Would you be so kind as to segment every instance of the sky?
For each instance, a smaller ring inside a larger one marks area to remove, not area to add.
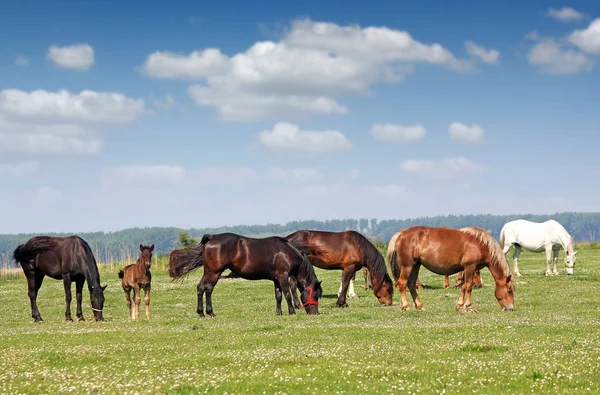
[[[277,223],[295,220],[355,218],[399,219],[452,214],[549,214],[565,211],[600,211],[600,159],[600,2],[503,1],[495,4],[479,1],[360,2],[356,1],[264,1],[259,4],[240,1],[39,1],[23,0],[4,4],[0,16],[0,198],[0,233],[112,231],[132,227],[161,226],[193,227]]]

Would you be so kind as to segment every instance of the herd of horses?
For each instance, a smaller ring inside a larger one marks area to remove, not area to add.
[[[334,232],[310,230],[301,230],[283,237],[252,238],[230,233],[206,234],[196,246],[172,251],[169,257],[168,272],[172,279],[182,278],[202,265],[204,272],[197,286],[197,312],[200,317],[215,315],[212,303],[212,293],[223,272],[229,269],[234,276],[249,280],[273,280],[277,314],[282,315],[281,304],[285,296],[289,315],[302,308],[309,314],[317,314],[323,290],[313,267],[343,271],[336,306],[347,307],[347,293],[356,272],[364,268],[371,288],[380,305],[392,306],[394,285],[400,293],[402,311],[411,308],[405,289],[410,291],[415,309],[422,310],[423,304],[417,292],[420,287],[419,271],[422,266],[437,274],[445,276],[445,287],[449,286],[448,276],[458,273],[460,290],[455,309],[462,312],[474,311],[471,294],[472,288],[482,285],[480,271],[487,266],[495,282],[495,297],[503,311],[514,310],[515,276],[519,276],[518,259],[521,249],[536,252],[546,251],[546,275],[558,274],[557,261],[559,248],[564,248],[566,273],[572,275],[576,262],[573,239],[561,224],[553,220],[537,223],[524,220],[506,222],[501,231],[498,243],[489,231],[473,226],[457,229],[442,227],[415,226],[404,229],[393,235],[388,244],[386,259],[366,237],[355,231]],[[62,237],[36,236],[14,249],[13,257],[21,266],[27,279],[32,316],[35,322],[43,321],[35,301],[45,276],[63,281],[66,301],[65,320],[71,321],[71,282],[76,284],[77,318],[83,321],[82,300],[83,285],[87,282],[94,320],[103,321],[104,292],[95,258],[87,242],[77,236]],[[126,299],[130,319],[137,320],[143,289],[146,309],[146,318],[150,318],[151,263],[154,246],[140,245],[140,256],[136,263],[124,267],[118,274]],[[514,244],[512,273],[505,255]],[[549,270],[553,261],[554,271]]]

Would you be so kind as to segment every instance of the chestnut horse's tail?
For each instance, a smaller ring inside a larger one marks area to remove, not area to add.
[[[505,242],[505,226],[503,226],[500,233],[499,241],[500,247],[503,251],[504,248]]]
[[[400,272],[397,260],[397,256],[395,248],[396,241],[400,235],[401,231],[393,235],[389,242],[386,256],[389,269],[393,276],[396,281],[399,279]]]
[[[203,250],[206,243],[211,240],[212,236],[208,234],[205,234],[198,245],[181,251],[181,253],[171,257],[169,264],[169,277],[176,279],[181,278],[189,273],[193,270],[203,265]]]

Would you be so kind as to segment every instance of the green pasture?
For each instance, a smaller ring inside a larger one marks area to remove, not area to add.
[[[380,307],[372,292],[363,289],[362,273],[357,275],[356,288],[359,298],[349,300],[349,309],[335,308],[341,272],[316,270],[325,290],[318,316],[308,316],[301,310],[294,316],[276,316],[273,286],[270,281],[220,280],[212,294],[216,318],[198,319],[196,312],[196,285],[204,269],[195,270],[183,283],[170,282],[161,262],[154,264],[150,320],[128,321],[124,295],[117,278],[118,267],[101,267],[101,282],[106,285],[105,322],[93,323],[87,288],[84,293],[84,312],[88,322],[65,323],[63,283],[46,278],[39,293],[38,304],[44,323],[33,324],[24,278],[6,275],[0,282],[0,393],[112,393],[119,394],[154,393],[245,393],[330,394],[353,393],[475,393],[479,394],[564,393],[599,393],[600,384],[600,250],[595,246],[580,247],[575,275],[566,277],[561,252],[559,276],[544,277],[544,255],[523,252],[519,263],[523,276],[517,278],[516,311],[502,312],[494,297],[493,280],[487,268],[482,271],[485,288],[472,291],[477,313],[456,313],[453,308],[459,290],[442,288],[443,278],[421,269],[421,282],[428,288],[419,291],[426,310],[401,312],[397,289],[392,307]],[[75,317],[75,299],[71,308]]]

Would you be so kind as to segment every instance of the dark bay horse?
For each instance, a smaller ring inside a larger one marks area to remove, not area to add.
[[[314,266],[327,270],[342,270],[342,288],[338,295],[337,307],[347,307],[346,298],[349,283],[356,272],[365,266],[370,273],[374,294],[382,305],[392,305],[393,299],[393,283],[387,272],[385,261],[378,249],[366,238],[361,234],[355,231],[330,232],[324,231],[302,230],[286,235],[286,239],[295,244],[304,246],[307,252],[307,256]],[[296,294],[293,288],[292,293]]]
[[[407,284],[417,310],[423,309],[423,305],[416,291],[416,282],[421,264],[429,270],[440,275],[450,275],[464,270],[464,281],[456,306],[456,311],[474,311],[471,301],[471,293],[475,271],[487,266],[496,282],[495,295],[503,311],[509,311],[514,309],[514,281],[502,250],[499,245],[489,232],[475,227],[468,227],[460,229],[440,228],[420,226],[416,226],[402,230],[396,240],[391,262],[392,267],[399,271],[399,277],[396,284],[401,294],[402,306],[403,311],[409,309],[409,303],[406,294]]]
[[[151,280],[152,276],[150,271],[151,265],[152,253],[154,250],[154,243],[150,247],[140,244],[140,248],[141,254],[136,263],[128,265],[118,272],[118,276],[121,280],[121,285],[125,293],[126,302],[128,307],[128,312],[129,318],[134,320],[139,318],[139,308],[141,300],[141,289],[144,289],[144,294],[146,313],[146,318],[150,319],[150,313],[149,306],[150,302]],[[131,290],[134,290],[134,305],[132,310]]]
[[[395,249],[395,245],[397,238],[401,232],[396,232],[391,238],[388,244],[387,253],[386,252],[387,263],[390,264]],[[473,288],[476,289],[483,287],[480,270],[476,270],[473,279]],[[454,287],[459,288],[463,286],[464,280],[464,271],[459,271]],[[390,271],[392,274],[395,280],[397,280],[399,276],[399,267],[390,267]],[[445,275],[443,284],[443,288],[447,289],[450,288],[449,279],[449,275]],[[425,288],[421,285],[419,277],[417,277],[416,284],[417,289],[423,289]],[[366,276],[365,279],[366,282]],[[365,287],[366,290],[366,284]]]
[[[181,278],[197,267],[204,266],[204,273],[197,286],[198,296],[197,314],[204,318],[203,303],[203,296],[206,292],[206,312],[211,318],[215,316],[212,305],[212,292],[223,271],[227,269],[244,279],[251,280],[272,280],[274,284],[277,309],[277,315],[281,315],[282,292],[286,299],[289,314],[295,314],[289,283],[289,276],[296,278],[301,292],[302,306],[308,314],[318,314],[318,301],[322,292],[321,283],[318,279],[310,262],[302,252],[287,240],[281,237],[251,238],[231,233],[223,233],[213,235],[205,234],[197,247],[186,249],[176,255],[169,265],[169,275],[173,278]]]
[[[77,236],[61,237],[37,236],[30,239],[24,244],[19,245],[13,252],[13,259],[21,265],[28,282],[28,294],[31,303],[32,317],[37,322],[43,321],[36,303],[37,295],[45,276],[58,280],[63,280],[66,304],[65,316],[67,321],[72,321],[70,305],[72,299],[71,290],[71,282],[74,281],[76,285],[77,316],[80,321],[84,320],[82,309],[82,295],[83,285],[87,280],[93,314],[96,321],[103,321],[104,290],[107,286],[101,286],[97,264],[90,247],[84,240]]]

